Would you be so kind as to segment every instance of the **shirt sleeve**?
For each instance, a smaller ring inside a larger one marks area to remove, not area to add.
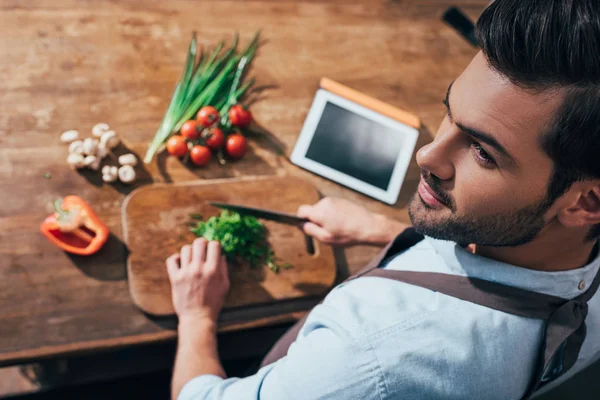
[[[286,357],[261,369],[254,375],[243,379],[237,378],[223,379],[213,375],[200,376],[188,382],[179,395],[178,400],[234,400],[258,399],[263,400],[300,399],[304,400],[325,398],[340,399],[380,400],[383,381],[383,377],[374,352],[367,341],[355,336],[353,327],[349,321],[340,320],[338,312],[332,307],[325,305],[318,305],[311,313],[297,339],[291,346]]]

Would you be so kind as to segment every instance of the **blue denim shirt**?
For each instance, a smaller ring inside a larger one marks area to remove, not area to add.
[[[261,369],[254,375],[243,379],[235,378],[224,379],[211,375],[200,376],[186,383],[178,400],[222,399],[233,400],[255,399],[272,400],[314,399],[375,400],[398,399],[520,399],[527,388],[534,370],[543,331],[543,321],[507,314],[426,289],[382,278],[365,277],[342,284],[333,289],[322,304],[313,309],[286,357]],[[600,257],[581,269],[561,272],[544,272],[525,269],[484,258],[470,253],[454,243],[427,238],[394,258],[385,268],[406,270],[438,272],[475,277],[566,298],[574,298],[588,288],[600,266]],[[567,373],[541,390],[547,390],[600,358],[600,295],[596,294],[589,303],[588,332],[577,362]]]

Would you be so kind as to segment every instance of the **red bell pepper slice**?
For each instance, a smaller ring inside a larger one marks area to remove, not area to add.
[[[77,196],[67,196],[62,201],[58,200],[55,204],[57,212],[47,217],[42,223],[40,227],[41,233],[55,245],[66,252],[79,255],[90,255],[96,253],[106,242],[110,233],[109,229],[98,217],[91,207],[84,200]]]

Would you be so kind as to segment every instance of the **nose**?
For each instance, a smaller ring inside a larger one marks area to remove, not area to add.
[[[441,180],[451,180],[454,176],[455,172],[455,168],[452,162],[452,141],[450,133],[438,132],[434,141],[429,144],[422,147],[416,154],[416,161],[420,168],[439,178]]]

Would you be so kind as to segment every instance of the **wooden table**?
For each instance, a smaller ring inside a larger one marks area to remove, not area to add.
[[[122,200],[132,187],[104,185],[91,174],[78,174],[66,166],[67,149],[57,140],[62,131],[75,128],[86,134],[96,122],[107,122],[123,137],[127,147],[141,155],[155,132],[180,73],[191,30],[196,30],[201,43],[209,46],[239,31],[244,42],[260,27],[267,41],[257,57],[253,73],[265,90],[253,109],[257,122],[270,132],[290,154],[320,79],[323,75],[419,115],[424,126],[419,145],[429,142],[444,114],[442,99],[448,84],[462,71],[476,51],[438,18],[449,5],[457,3],[475,18],[488,0],[375,1],[371,0],[229,1],[110,1],[41,0],[24,2],[4,0],[0,3],[1,59],[0,125],[0,366],[77,353],[174,339],[173,326],[147,316],[134,307],[129,297],[120,219]],[[155,182],[220,178],[247,175],[298,175],[313,182],[323,195],[346,197],[372,209],[407,221],[406,204],[418,181],[418,171],[413,161],[398,204],[394,209],[295,168],[284,158],[275,156],[268,141],[259,141],[244,160],[222,167],[214,163],[209,169],[187,170],[176,160],[162,157],[146,167],[135,187]],[[90,202],[114,234],[100,254],[89,259],[69,256],[53,247],[38,231],[39,223],[49,212],[54,198],[76,193]],[[339,263],[340,277],[357,269],[375,253],[376,249],[356,248],[345,252]],[[283,314],[222,328],[232,330],[289,320],[300,315],[292,310],[277,310]]]

